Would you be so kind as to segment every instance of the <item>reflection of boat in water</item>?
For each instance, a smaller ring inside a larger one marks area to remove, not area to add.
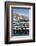
[[[14,35],[13,33],[14,36],[18,36],[29,35],[29,30],[15,30],[17,31],[13,30]]]

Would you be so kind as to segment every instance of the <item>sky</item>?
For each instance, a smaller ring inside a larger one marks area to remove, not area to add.
[[[23,15],[28,16],[29,14],[29,9],[27,8],[13,8],[13,13],[15,14],[19,14],[25,16]]]

